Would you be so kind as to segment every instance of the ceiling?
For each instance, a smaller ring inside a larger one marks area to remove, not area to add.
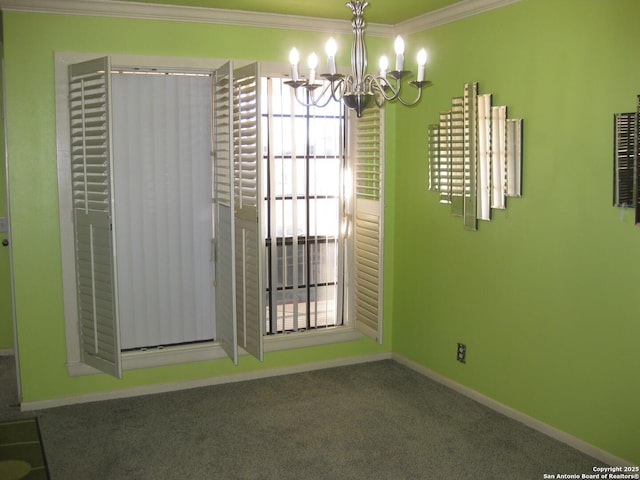
[[[351,10],[345,6],[345,0],[124,0],[128,2],[160,4],[247,11],[305,16],[345,20],[349,20],[352,15]],[[461,0],[371,0],[365,10],[365,18],[367,22],[392,25],[459,2]]]

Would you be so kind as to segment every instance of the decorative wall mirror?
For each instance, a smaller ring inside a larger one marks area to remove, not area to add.
[[[640,226],[640,217],[639,194],[640,184],[639,179],[640,173],[638,167],[640,155],[640,95],[637,95],[637,112],[614,114],[614,166],[613,205],[622,208],[635,208],[635,224]]]
[[[429,158],[429,190],[440,192],[440,203],[449,204],[453,215],[463,216],[465,230],[477,230],[477,220],[491,220],[491,209],[506,209],[506,197],[521,197],[522,153],[522,119],[507,119],[507,106],[492,106],[492,94],[478,94],[478,83],[467,83],[464,87],[464,95],[452,99],[451,110],[440,113],[440,123],[428,126]]]

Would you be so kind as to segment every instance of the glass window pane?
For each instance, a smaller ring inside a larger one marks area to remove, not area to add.
[[[321,199],[309,199],[310,220],[309,231],[309,235],[314,236],[318,235],[325,236],[337,237],[339,232],[339,202],[337,198],[325,198]]]
[[[265,89],[269,81],[270,99],[264,94],[263,115],[263,151],[267,173],[265,177],[265,199],[269,217],[272,237],[266,246],[271,272],[267,278],[274,283],[267,286],[267,316],[266,331],[273,333],[321,328],[343,323],[338,307],[339,296],[338,241],[341,210],[341,188],[343,160],[344,122],[342,105],[332,101],[327,107],[319,109],[301,106],[293,96],[293,90],[280,79],[270,79],[263,82]]]
[[[313,158],[309,160],[309,194],[312,196],[339,196],[340,192],[341,166],[341,159],[336,157],[334,158]]]

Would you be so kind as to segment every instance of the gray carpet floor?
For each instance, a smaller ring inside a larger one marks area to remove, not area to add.
[[[20,413],[18,401],[15,360],[13,356],[4,356],[0,355],[0,421],[8,421],[22,418],[24,415]]]
[[[572,474],[591,473],[593,467],[602,463],[519,423],[493,411],[393,361],[392,360],[155,395],[55,408],[37,412],[52,480],[198,479],[390,479],[543,479],[545,474]]]

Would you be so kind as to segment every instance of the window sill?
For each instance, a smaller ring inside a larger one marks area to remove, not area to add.
[[[264,352],[272,352],[291,349],[311,347],[335,343],[353,341],[363,338],[363,334],[354,328],[343,326],[308,332],[299,332],[276,335],[266,337],[264,341]]]
[[[216,360],[228,358],[220,344],[216,342],[209,342],[196,345],[181,346],[151,349],[140,351],[122,353],[123,371],[202,361]],[[264,353],[311,347],[358,340],[364,336],[358,330],[348,327],[338,327],[310,332],[303,332],[269,336],[264,339]],[[66,365],[69,376],[81,376],[97,374],[102,372],[80,362],[73,362]],[[244,350],[240,349],[239,356],[248,355]]]

